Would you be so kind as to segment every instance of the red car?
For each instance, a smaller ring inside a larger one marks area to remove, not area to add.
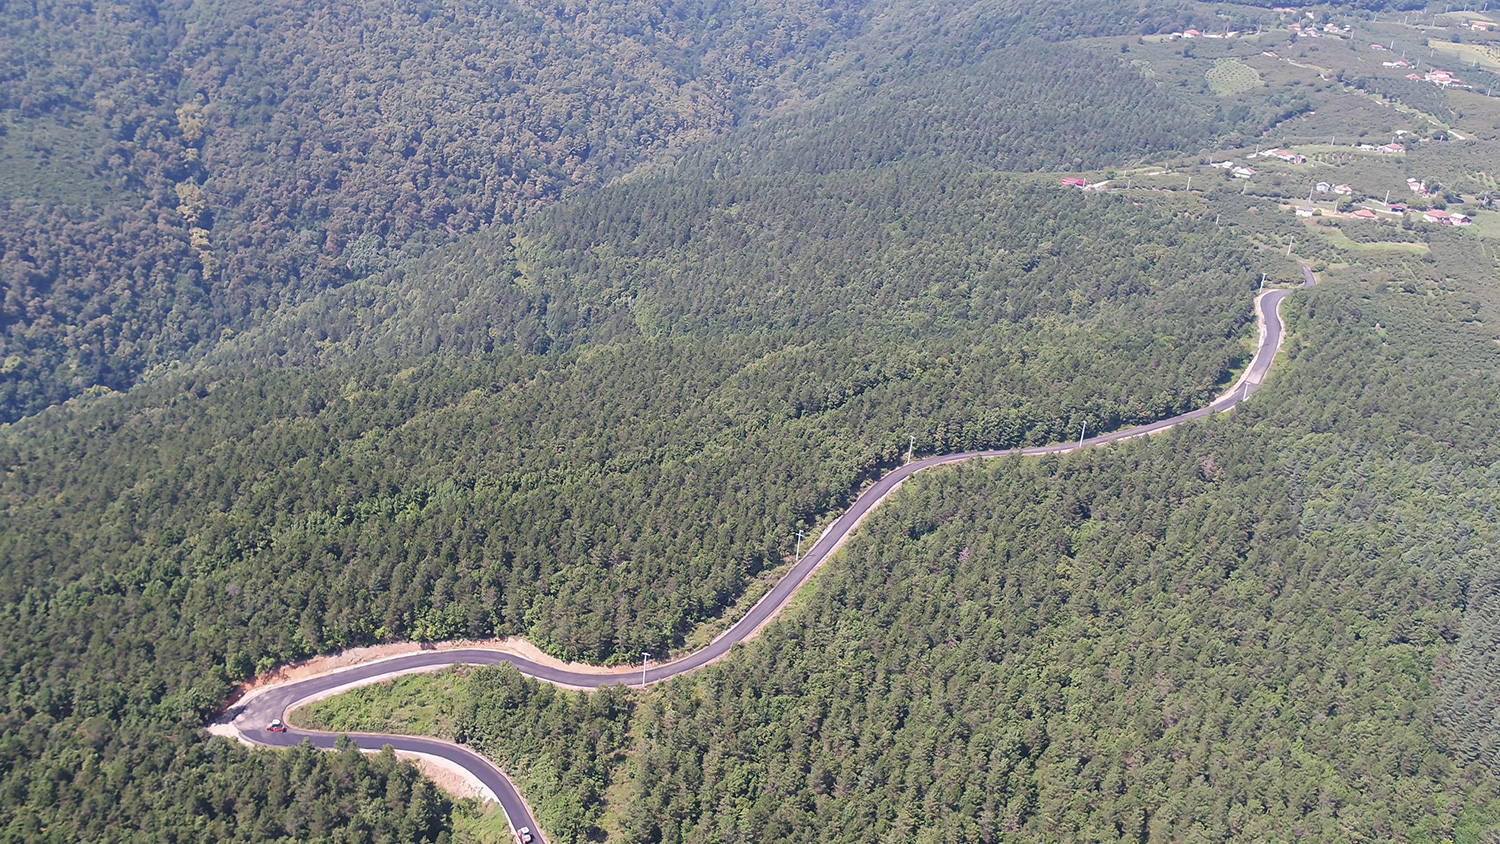
[[[287,728],[285,724],[279,719],[273,719],[274,720],[268,725],[267,730],[271,732],[282,733],[286,732]]]

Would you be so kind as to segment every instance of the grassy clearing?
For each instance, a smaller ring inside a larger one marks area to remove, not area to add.
[[[1440,43],[1434,42],[1433,46],[1437,51],[1439,57],[1450,57],[1463,66],[1452,68],[1455,73],[1461,74],[1463,68],[1469,67],[1477,61],[1479,67],[1494,71],[1500,70],[1500,47],[1483,44],[1457,43]]]
[[[1208,84],[1216,95],[1223,97],[1245,92],[1259,87],[1263,84],[1259,73],[1252,67],[1232,58],[1224,58],[1216,61],[1206,73]]]
[[[1431,248],[1424,243],[1381,241],[1382,242],[1360,242],[1350,239],[1337,225],[1321,224],[1312,219],[1305,221],[1308,229],[1316,234],[1329,245],[1342,251],[1358,253],[1381,252],[1397,252],[1415,255],[1427,254]]]
[[[455,839],[472,844],[510,844],[515,840],[504,812],[496,803],[485,810],[477,810],[473,813],[456,812],[454,816]]]
[[[390,694],[382,683],[353,690],[297,710],[293,720],[299,725],[314,729],[358,731],[375,730],[449,738],[452,734],[452,715],[445,705],[453,699],[458,684],[462,682],[463,669],[450,669],[434,674],[419,674],[396,678],[389,686],[397,694]]]
[[[1469,229],[1477,236],[1488,239],[1500,239],[1500,213],[1494,212],[1480,212],[1472,215],[1473,224]]]

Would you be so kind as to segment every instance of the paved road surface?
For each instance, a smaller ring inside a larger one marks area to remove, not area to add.
[[[931,467],[980,458],[1045,455],[1102,445],[1162,431],[1181,423],[1231,409],[1261,386],[1284,335],[1278,307],[1293,290],[1277,289],[1263,294],[1257,301],[1262,336],[1259,348],[1239,383],[1209,406],[1150,424],[1067,443],[1038,447],[973,452],[927,457],[891,471],[869,488],[748,614],[704,648],[669,663],[649,667],[644,678],[648,684],[692,671],[723,657],[736,644],[750,637],[785,606],[791,597],[850,534],[860,520],[912,474]],[[524,674],[540,680],[575,688],[593,688],[620,683],[639,688],[642,675],[563,670],[501,652],[478,649],[418,652],[284,685],[248,699],[231,713],[238,732],[250,742],[273,746],[292,746],[306,740],[321,748],[332,748],[336,734],[294,729],[276,734],[263,729],[274,718],[281,718],[300,701],[373,679],[457,664],[488,665],[511,664]],[[514,828],[526,826],[538,831],[538,825],[508,779],[488,760],[460,746],[428,738],[391,735],[348,734],[362,748],[377,750],[384,746],[443,758],[464,767],[498,797]],[[1317,282],[1311,270],[1303,264],[1304,288]]]

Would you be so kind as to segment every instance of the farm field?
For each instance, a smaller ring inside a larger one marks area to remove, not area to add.
[[[1252,67],[1232,58],[1226,58],[1216,61],[1213,67],[1207,71],[1206,77],[1214,93],[1222,97],[1245,92],[1258,87],[1262,84],[1260,76]]]

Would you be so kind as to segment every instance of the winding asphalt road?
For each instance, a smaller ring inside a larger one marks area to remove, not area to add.
[[[1262,339],[1249,367],[1230,390],[1206,407],[1145,425],[1060,444],[933,456],[912,462],[886,474],[862,495],[749,613],[703,649],[645,671],[643,680],[649,684],[695,670],[726,656],[734,645],[748,639],[778,613],[819,566],[846,540],[861,520],[912,474],[932,467],[983,458],[1058,454],[1160,432],[1179,424],[1229,410],[1254,392],[1265,378],[1284,336],[1278,307],[1293,290],[1275,288],[1260,295],[1256,302]],[[307,740],[319,748],[332,748],[338,734],[291,728],[279,734],[264,729],[273,719],[282,719],[300,704],[332,692],[404,674],[434,670],[454,664],[485,665],[510,664],[529,677],[567,687],[589,689],[615,684],[641,687],[642,675],[568,670],[537,663],[516,655],[489,650],[470,649],[413,653],[270,688],[241,702],[226,714],[237,733],[250,743],[287,748]],[[539,828],[513,785],[493,763],[462,746],[430,738],[394,735],[348,733],[349,738],[363,749],[378,750],[385,746],[442,759],[461,766],[497,796],[514,828]],[[1304,288],[1317,283],[1311,269],[1303,264]]]

